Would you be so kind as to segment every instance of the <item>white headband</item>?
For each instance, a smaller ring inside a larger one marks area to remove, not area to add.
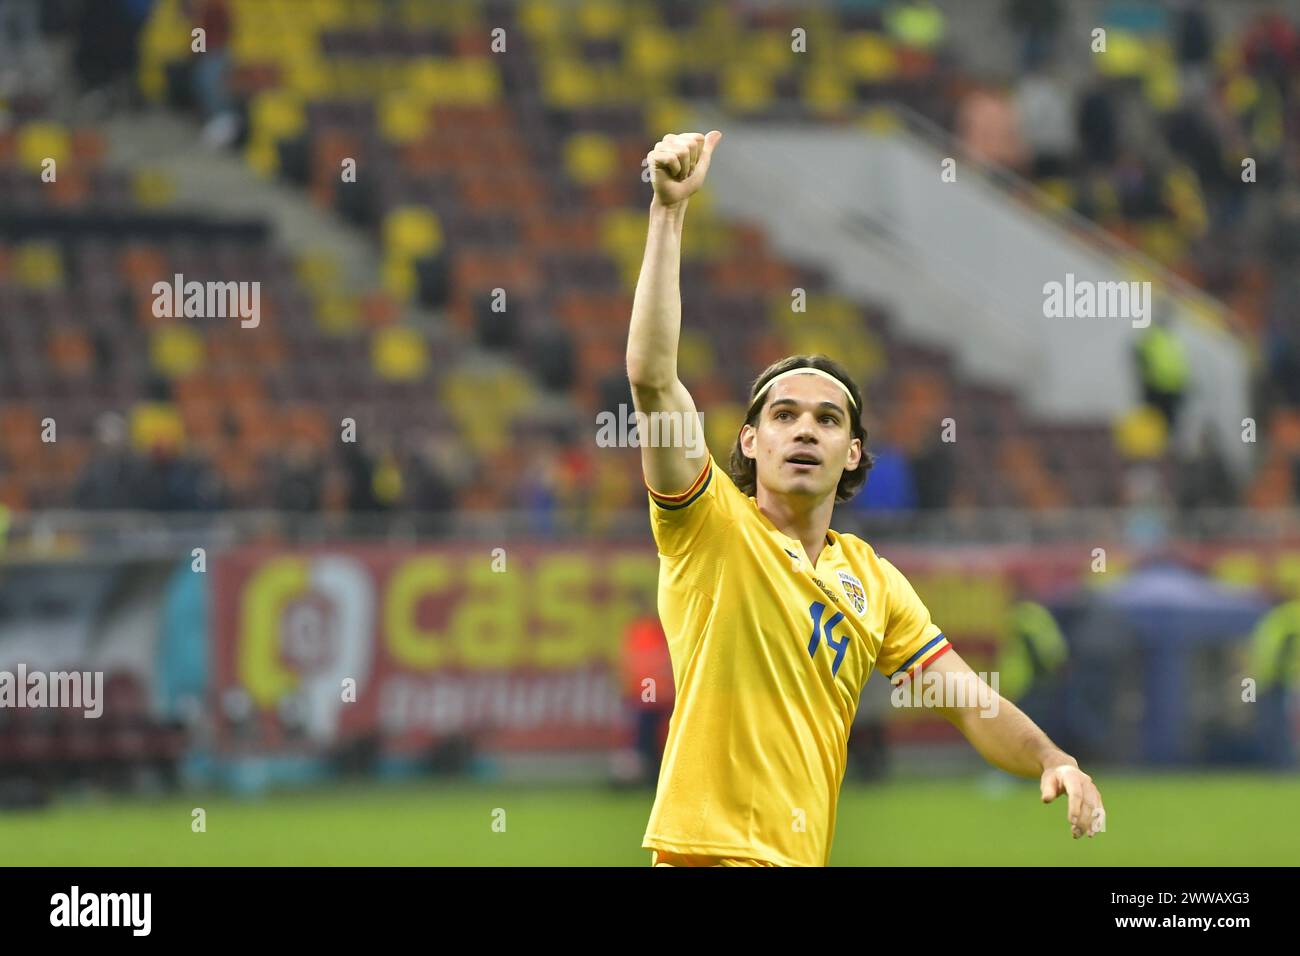
[[[836,377],[820,369],[812,367],[799,367],[780,373],[769,380],[755,396],[751,404],[759,402],[774,383],[791,376],[801,374],[814,374],[834,383],[842,390],[848,399],[849,403],[855,411],[861,411],[846,385]]]

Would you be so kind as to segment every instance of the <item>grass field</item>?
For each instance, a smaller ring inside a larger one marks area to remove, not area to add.
[[[638,848],[652,799],[649,793],[623,793],[591,788],[520,788],[431,783],[399,786],[357,785],[249,800],[218,796],[138,800],[64,801],[47,810],[0,813],[0,865],[648,865],[649,853]],[[1070,839],[1063,800],[1042,806],[1035,783],[1000,777],[846,787],[841,798],[832,865],[1295,865],[1300,862],[1300,777],[1252,775],[1101,775],[1097,774],[1107,809],[1107,832],[1090,841]],[[207,833],[191,833],[191,809],[206,809]],[[493,808],[506,810],[506,832],[492,832]]]

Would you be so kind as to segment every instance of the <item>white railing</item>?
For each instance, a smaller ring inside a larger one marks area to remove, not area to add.
[[[350,541],[406,547],[442,541],[496,546],[525,540],[577,545],[651,540],[647,511],[635,509],[597,515],[588,511],[561,510],[545,515],[522,511],[504,511],[487,514],[404,513],[352,515],[290,514],[271,511],[238,511],[189,514],[147,512],[92,512],[58,511],[14,515],[0,547],[0,563],[54,560],[69,557],[123,557],[188,559],[193,548],[213,550],[255,543],[312,545]],[[1182,513],[1169,509],[1090,508],[1031,511],[1004,508],[893,513],[858,512],[841,505],[833,518],[832,527],[870,540],[920,544],[973,545],[1117,541],[1150,544],[1168,540],[1199,541],[1236,540],[1261,543],[1300,540],[1300,509],[1202,509]]]

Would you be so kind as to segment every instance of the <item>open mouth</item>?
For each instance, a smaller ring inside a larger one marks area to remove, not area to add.
[[[789,456],[786,460],[789,463],[801,466],[811,466],[815,467],[821,463],[819,459],[812,455],[801,453]]]

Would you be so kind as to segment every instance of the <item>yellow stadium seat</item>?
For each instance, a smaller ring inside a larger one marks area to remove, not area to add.
[[[298,256],[295,262],[295,272],[298,279],[313,293],[336,289],[339,285],[339,264],[335,256],[328,252],[317,250],[313,250]]]
[[[621,35],[624,29],[626,6],[615,0],[584,0],[578,8],[577,17],[578,29],[583,36],[595,39],[611,39]]]
[[[274,141],[300,133],[305,125],[305,114],[301,97],[290,91],[276,89],[262,92],[255,97],[250,108],[252,135],[264,136]]]
[[[431,210],[418,206],[403,206],[392,210],[385,219],[383,226],[384,246],[387,253],[402,257],[410,258],[433,254],[442,248],[444,239],[441,222]]]
[[[679,61],[679,52],[677,40],[670,32],[654,27],[638,27],[628,38],[625,44],[625,63],[629,70],[642,78],[665,77],[670,76],[676,71]]]
[[[413,299],[417,290],[418,280],[413,264],[408,257],[389,255],[384,256],[381,268],[381,279],[383,289],[397,300],[403,302],[408,302]]]
[[[171,323],[156,329],[150,341],[150,361],[155,370],[168,378],[179,378],[190,374],[202,367],[205,357],[205,346],[201,335],[189,326]]]
[[[566,171],[573,180],[584,185],[592,185],[606,181],[617,172],[618,154],[616,146],[609,137],[599,133],[576,133],[566,141],[564,148],[564,162]]]
[[[724,70],[721,82],[721,100],[726,109],[739,113],[759,112],[770,104],[773,96],[772,81],[767,73],[747,65],[737,65]]]
[[[596,72],[581,61],[574,59],[556,60],[543,64],[541,72],[541,86],[543,99],[548,105],[560,108],[577,108],[598,103],[601,97]]]
[[[817,113],[832,113],[841,111],[852,105],[854,98],[852,89],[839,73],[829,70],[814,70],[805,75],[802,86],[802,94],[803,100],[811,110]]]
[[[788,71],[796,66],[796,62],[808,55],[794,52],[792,46],[794,40],[789,33],[773,30],[763,30],[754,32],[743,39],[743,63],[772,74],[780,74]]]
[[[467,443],[478,455],[493,454],[505,447],[509,438],[509,426],[519,413],[535,405],[534,391],[521,371],[513,367],[492,367],[484,370],[462,369],[449,373],[443,383],[442,400]],[[484,402],[484,396],[491,396],[491,402]]]
[[[66,128],[54,122],[37,121],[25,124],[18,129],[16,153],[20,165],[25,169],[32,172],[40,172],[46,158],[52,158],[58,166],[62,166],[71,160],[70,136]]]
[[[63,280],[63,262],[57,246],[53,243],[37,242],[26,242],[19,246],[13,258],[12,275],[15,283],[26,288],[47,290],[59,287]]]
[[[161,170],[153,169],[138,169],[135,174],[132,183],[132,191],[136,201],[140,206],[148,208],[158,208],[170,205],[175,197],[175,184],[172,178]]]
[[[400,23],[405,26],[424,29],[440,25],[444,19],[440,10],[440,5],[428,3],[427,0],[403,0],[396,16]]]
[[[333,292],[327,292],[315,298],[315,322],[322,330],[332,335],[345,335],[361,327],[360,312],[355,299],[349,295]],[[412,272],[411,282],[413,286],[414,277]]]
[[[898,60],[893,43],[887,38],[877,33],[865,32],[852,33],[841,41],[840,50],[845,65],[855,77],[870,82],[885,82],[896,76],[898,71]]]
[[[424,97],[407,91],[400,91],[389,94],[382,99],[379,106],[378,126],[380,132],[388,141],[401,144],[416,141],[428,133],[431,126],[429,107]]]
[[[495,64],[483,56],[454,61],[425,57],[413,62],[406,67],[406,87],[415,95],[430,103],[469,105],[487,105],[498,101],[501,96],[501,78]]]
[[[460,98],[455,102],[467,105],[487,105],[500,101],[502,94],[501,75],[494,60],[484,57],[474,57],[461,60],[457,67],[457,90]]]
[[[518,6],[518,18],[525,30],[531,37],[538,38],[557,35],[563,32],[569,20],[569,14],[551,0],[525,0]]]
[[[428,353],[425,341],[414,329],[402,326],[391,326],[379,330],[373,335],[371,359],[374,370],[382,378],[389,381],[408,381],[417,380],[425,374],[428,366]]]
[[[1114,437],[1117,449],[1128,460],[1150,460],[1159,458],[1167,445],[1168,431],[1166,422],[1162,414],[1152,406],[1142,405],[1117,420],[1114,429]]]
[[[183,445],[185,437],[184,427],[180,414],[173,404],[165,402],[140,402],[132,409],[130,415],[130,430],[131,442],[135,448],[146,451],[158,445],[178,447]]]

